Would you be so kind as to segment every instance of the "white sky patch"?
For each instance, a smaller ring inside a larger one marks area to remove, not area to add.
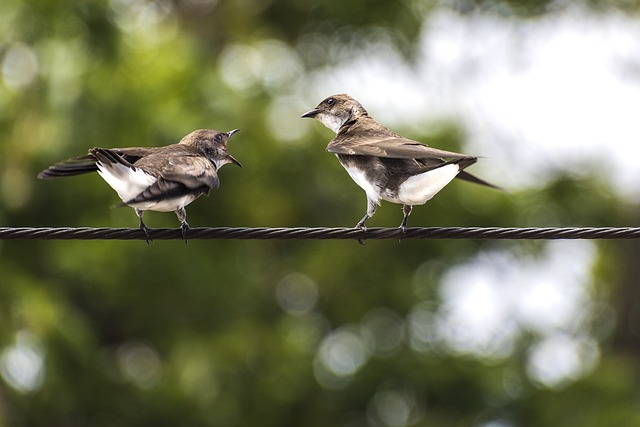
[[[424,127],[443,117],[461,120],[469,134],[467,152],[488,157],[476,167],[484,177],[508,188],[535,187],[543,184],[550,171],[564,170],[577,171],[589,162],[601,164],[622,195],[640,199],[640,191],[635,183],[640,179],[640,170],[634,161],[640,153],[640,121],[636,118],[640,107],[640,28],[636,19],[616,13],[595,14],[574,7],[536,20],[518,21],[485,14],[461,15],[443,8],[426,21],[420,39],[416,68],[410,68],[393,49],[376,44],[310,76],[302,96],[312,106],[330,94],[346,92],[360,100],[375,118],[400,132]]]

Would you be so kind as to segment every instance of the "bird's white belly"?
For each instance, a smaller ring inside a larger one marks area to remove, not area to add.
[[[416,175],[412,176],[401,184],[395,197],[382,197],[386,200],[407,205],[421,205],[425,203],[446,186],[450,182],[454,179],[459,172],[459,166],[455,164],[450,164]]]
[[[184,207],[192,202],[196,199],[196,195],[186,195],[181,197],[163,200],[153,201],[147,201],[138,203],[128,204],[129,206],[143,210],[150,210],[164,212],[169,212],[174,211],[179,208]]]
[[[116,191],[123,202],[129,206],[142,210],[149,210],[165,212],[169,212],[185,206],[195,200],[197,196],[190,194],[175,198],[162,200],[146,201],[135,203],[126,203],[135,198],[150,186],[156,182],[156,178],[148,174],[139,168],[131,168],[121,164],[115,164],[104,165],[98,161],[98,172],[103,179]]]
[[[368,180],[364,171],[355,167],[349,167],[345,166],[346,170],[350,176],[354,181],[360,187],[366,192],[368,199],[372,201],[377,204],[380,204],[380,197],[381,199],[380,189],[374,185]]]

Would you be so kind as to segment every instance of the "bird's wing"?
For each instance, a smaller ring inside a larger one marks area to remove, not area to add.
[[[219,186],[219,180],[215,166],[209,159],[201,156],[176,156],[171,157],[160,173],[160,179],[179,183],[190,189],[194,189],[202,187],[206,187],[209,189],[217,189]]]
[[[353,137],[342,135],[331,142],[326,150],[334,154],[361,155],[400,159],[414,159],[417,163],[415,164],[416,170],[434,169],[445,165],[452,161],[466,159],[470,160],[462,169],[474,163],[475,156],[470,156],[454,152],[436,149],[416,141],[397,136],[376,136]],[[500,190],[504,190],[461,169],[456,178]]]
[[[408,159],[458,159],[474,157],[458,153],[433,148],[419,142],[400,137],[374,136],[365,136],[351,137],[343,135],[333,140],[327,147],[327,151],[335,154],[358,155],[362,155],[391,158]]]
[[[136,163],[140,159],[146,156],[151,155],[155,153],[160,149],[165,147],[132,147],[128,148],[113,148],[109,151],[115,152],[123,158],[128,162],[132,164]]]
[[[206,193],[211,189],[215,189],[219,187],[219,179],[215,168],[211,161],[203,157],[197,156],[178,156],[168,157],[162,165],[157,165],[152,168],[148,168],[153,175],[157,176],[156,182],[151,185],[137,196],[131,200],[127,201],[127,204],[169,199],[189,194],[196,194],[198,195]],[[144,168],[144,165],[136,164],[133,166]]]

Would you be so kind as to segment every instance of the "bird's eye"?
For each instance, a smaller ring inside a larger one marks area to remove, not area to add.
[[[221,134],[216,134],[214,138],[215,142],[220,143],[222,141],[222,137]]]
[[[333,98],[329,98],[326,100],[326,104],[329,106],[331,106],[335,104],[335,99]]]

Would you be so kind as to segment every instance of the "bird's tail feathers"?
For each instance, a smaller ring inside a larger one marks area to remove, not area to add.
[[[507,191],[503,188],[492,184],[465,171],[461,170],[456,177],[456,178],[477,184],[485,186],[501,191]]]
[[[473,156],[464,156],[466,157],[456,158],[445,163],[448,164],[457,164],[459,167],[461,172],[460,173],[466,168],[472,165],[477,162],[478,158]]]
[[[93,172],[97,171],[96,158],[91,155],[72,158],[58,163],[46,169],[38,174],[38,179],[51,179],[63,177],[72,176]]]

